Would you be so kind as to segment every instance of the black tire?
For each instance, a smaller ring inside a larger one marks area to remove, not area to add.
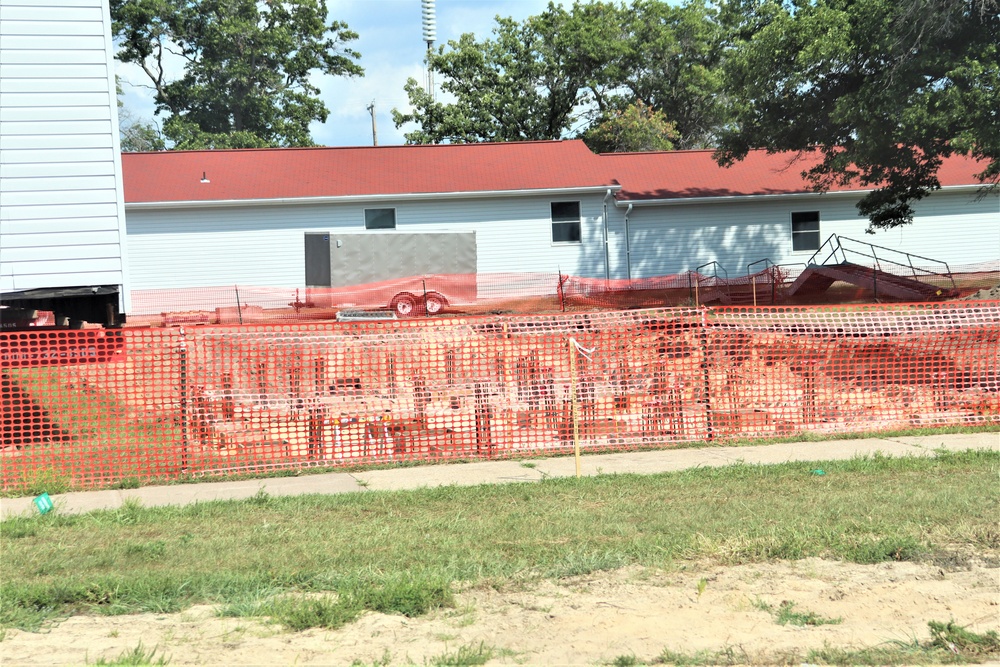
[[[393,297],[389,305],[390,309],[399,317],[403,318],[412,317],[418,314],[418,300],[414,295],[407,293],[400,293]]]
[[[444,296],[436,292],[429,292],[425,298],[425,312],[430,315],[440,314],[448,306],[448,301]]]

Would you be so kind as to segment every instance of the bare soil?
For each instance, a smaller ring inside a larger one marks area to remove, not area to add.
[[[820,647],[863,648],[894,641],[927,640],[927,621],[954,621],[975,631],[1000,630],[1000,570],[994,562],[964,562],[950,566],[922,563],[851,564],[817,559],[726,567],[691,563],[665,573],[636,567],[556,581],[533,582],[500,590],[479,587],[459,592],[456,607],[415,619],[370,613],[341,630],[314,629],[296,633],[253,619],[218,618],[210,606],[197,606],[179,614],[147,614],[127,616],[74,616],[38,634],[9,629],[0,647],[2,665],[76,665],[114,659],[141,643],[176,665],[350,665],[354,660],[369,664],[387,659],[393,664],[433,664],[434,658],[482,643],[496,652],[488,664],[586,665],[606,664],[620,656],[633,656],[650,662],[666,648],[682,653],[730,648],[761,662]],[[795,603],[795,609],[842,622],[815,626],[780,625],[761,605],[777,608],[785,601]]]

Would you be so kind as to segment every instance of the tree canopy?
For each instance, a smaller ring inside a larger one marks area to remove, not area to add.
[[[725,17],[733,31],[733,50],[727,57],[728,91],[735,108],[735,122],[722,135],[717,157],[723,165],[743,158],[751,148],[763,147],[772,152],[820,150],[823,162],[804,173],[819,190],[852,182],[875,189],[861,199],[857,209],[870,220],[870,229],[895,227],[913,221],[912,204],[940,186],[937,173],[944,159],[958,152],[984,160],[980,179],[995,186],[1000,175],[1000,17],[995,0],[731,0]]]
[[[358,37],[342,22],[326,23],[327,10],[325,0],[277,0],[261,3],[254,0],[111,0],[114,34],[119,47],[117,59],[141,65],[155,91],[156,113],[169,112],[162,131],[176,148],[221,148],[312,145],[309,122],[326,120],[329,111],[318,97],[319,90],[311,80],[313,74],[362,76],[358,53],[344,47]],[[183,77],[169,80],[165,62],[170,52],[179,55],[183,63]]]
[[[392,111],[397,128],[414,121],[419,128],[405,135],[409,143],[537,140],[581,136],[597,150],[645,150],[651,146],[699,147],[708,144],[728,117],[722,86],[720,27],[702,0],[691,0],[680,8],[652,0],[637,0],[630,6],[601,2],[574,4],[570,10],[550,3],[544,12],[520,22],[499,16],[492,37],[479,41],[469,33],[428,54],[428,62],[448,102],[440,102],[411,78],[406,86],[411,112]],[[627,119],[633,131],[621,132]],[[610,143],[605,141],[612,133],[619,137]]]

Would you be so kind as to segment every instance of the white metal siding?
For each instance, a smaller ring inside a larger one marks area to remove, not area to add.
[[[234,285],[296,287],[304,285],[304,232],[390,234],[394,231],[364,231],[364,208],[396,207],[396,229],[411,232],[476,232],[479,273],[512,272],[561,272],[578,275],[604,276],[604,261],[601,195],[533,196],[498,198],[362,204],[302,205],[149,210],[130,210],[128,239],[133,289],[150,289]],[[552,244],[550,203],[554,201],[581,201],[583,242],[579,244]]]
[[[956,271],[984,263],[996,270],[1000,265],[1000,200],[994,195],[977,200],[975,193],[941,191],[915,205],[916,216],[913,225],[866,234],[868,220],[858,216],[855,197],[824,195],[753,201],[641,207],[633,208],[629,218],[633,278],[685,272],[712,261],[718,261],[732,277],[746,274],[747,264],[765,258],[779,264],[806,262],[814,252],[793,252],[791,241],[791,213],[795,211],[820,211],[820,241],[834,234],[946,262]],[[612,265],[618,277],[625,276],[624,241],[613,246],[615,257]],[[612,229],[623,226],[624,211],[620,208],[613,213]]]
[[[106,0],[0,0],[0,290],[108,284],[123,286],[123,308],[129,308],[124,214],[109,10]]]

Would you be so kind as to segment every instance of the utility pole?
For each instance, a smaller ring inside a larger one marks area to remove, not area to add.
[[[433,76],[433,70],[430,62],[430,58],[432,54],[434,41],[436,40],[436,21],[435,0],[422,0],[422,17],[423,37],[427,47],[427,92],[433,101],[435,94]]]
[[[370,112],[372,121],[372,125],[373,145],[377,147],[378,146],[377,133],[376,121],[375,106],[375,102],[374,100],[365,108]]]

